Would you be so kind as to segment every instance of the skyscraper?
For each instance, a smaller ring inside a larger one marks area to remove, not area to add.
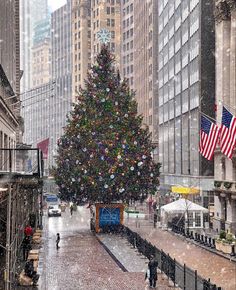
[[[96,54],[100,52],[101,46],[102,45],[99,40],[97,36],[97,32],[98,32],[102,29],[108,29],[111,33],[111,40],[108,44],[111,51],[115,54],[116,60],[116,65],[120,66],[120,0],[113,0],[109,1],[99,0],[92,0],[91,3],[91,46],[92,60],[94,61]]]
[[[19,0],[12,1],[8,0],[6,1],[0,1],[0,148],[15,148],[17,141],[17,131],[19,128],[18,114],[14,111],[15,105],[19,100],[18,97],[19,93],[20,73],[19,26]],[[0,152],[0,170],[8,170],[8,165],[7,161],[9,157],[7,152]]]
[[[66,123],[66,117],[72,106],[72,52],[71,48],[72,44],[71,34],[72,36],[71,23],[72,0],[68,0],[66,4],[52,13],[51,20],[51,25],[52,31],[51,35],[52,51],[52,59],[51,74],[52,78],[55,82],[55,93],[56,97],[50,113],[52,116],[52,134],[50,137],[50,141],[51,147],[49,158],[49,165],[51,166],[53,163],[53,157],[56,153],[57,140],[61,136],[63,132],[63,128]]]
[[[33,30],[36,23],[48,17],[48,5],[47,0],[20,0],[20,39],[21,61],[21,70],[23,71],[23,75],[21,81],[21,91],[24,92],[30,89],[32,85],[32,68],[31,64],[32,58],[33,34]]]
[[[50,20],[49,15],[47,18],[42,20],[38,22],[34,28],[33,44],[32,49],[32,87],[40,86],[49,82],[51,75],[50,77],[51,67],[51,49],[50,32],[51,34],[50,27]]]
[[[72,91],[73,99],[74,101],[80,86],[84,87],[84,80],[86,79],[88,70],[91,64],[91,0],[79,0],[73,1],[72,14],[72,70],[73,74],[72,79]]]
[[[157,10],[157,1],[139,0],[129,0],[127,1],[121,1],[121,75],[129,81],[130,88],[134,90],[136,94],[135,97],[138,104],[138,114],[143,114],[143,125],[148,126],[150,130],[153,144],[157,145],[158,141],[158,126],[155,114],[157,115],[158,107],[155,105],[158,104],[157,69],[157,59],[158,49],[157,45],[158,37]]]
[[[193,1],[185,0],[179,0],[175,1],[169,0],[160,0],[158,3],[159,40],[158,47],[159,58],[158,62],[159,100],[159,157],[162,164],[162,174],[161,187],[163,192],[169,192],[172,185],[178,185],[188,187],[197,187],[206,197],[201,201],[207,200],[207,194],[212,193],[213,185],[213,163],[208,161],[201,156],[198,151],[199,137],[199,119],[202,112],[214,118],[215,80],[214,45],[214,35],[213,0],[197,0]]]

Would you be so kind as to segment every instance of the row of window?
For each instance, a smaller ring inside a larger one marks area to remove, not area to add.
[[[200,49],[199,44],[199,32],[197,31],[189,40],[188,42],[183,45],[184,46],[175,45],[174,41],[174,37],[172,37],[172,38],[164,48],[160,54],[159,52],[159,69],[161,70],[168,62],[170,63],[170,67],[174,68],[174,62],[180,62],[181,60],[181,65],[182,69],[184,67],[195,58],[199,55],[200,51],[198,50]],[[177,50],[175,50],[175,46]],[[181,54],[181,59],[180,57]]]
[[[124,29],[128,27],[133,24],[134,20],[133,15],[130,16],[130,17],[124,20],[123,21],[123,29]]]
[[[123,41],[126,41],[124,40],[131,38],[129,37],[133,37],[134,33],[134,29],[132,27],[131,29],[126,31],[126,32],[123,33]]]
[[[133,3],[132,3],[125,8],[123,8],[123,16],[125,16],[125,15],[133,12]]]
[[[123,44],[123,52],[128,51],[131,49],[133,49],[133,40],[131,40],[131,41],[125,44]]]
[[[195,84],[180,94],[176,95],[174,99],[169,99],[167,102],[163,103],[163,96],[159,95],[159,123],[161,124],[177,117],[181,115],[198,107],[199,105],[199,88],[198,84]]]
[[[175,39],[175,50],[181,49],[180,48],[182,44],[182,46],[198,31],[199,27],[199,15],[198,6],[194,9],[193,13],[190,14],[189,18],[182,23],[182,25],[174,28],[173,22],[170,22],[165,28],[162,32],[159,32],[159,51],[160,53],[163,49],[171,39]]]
[[[183,115],[173,120],[163,124],[159,128],[159,155],[160,161],[163,165],[163,172],[198,175],[199,171],[199,154],[198,149],[199,137],[198,130],[199,132],[198,115],[198,110],[194,110],[187,114]]]

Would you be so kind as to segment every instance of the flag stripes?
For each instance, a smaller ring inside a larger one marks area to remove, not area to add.
[[[200,139],[199,150],[203,157],[204,157],[209,160],[211,160],[213,158],[214,152],[219,136],[220,131],[218,126],[212,122],[207,118],[205,116],[201,116],[201,122]]]
[[[236,118],[224,107],[223,106],[222,118],[221,129],[220,144],[221,152],[231,159],[235,145],[236,141]]]

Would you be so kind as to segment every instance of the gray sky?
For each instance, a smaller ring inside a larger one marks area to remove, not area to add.
[[[52,10],[53,11],[59,8],[65,4],[66,2],[66,0],[48,0],[48,4],[49,6]]]

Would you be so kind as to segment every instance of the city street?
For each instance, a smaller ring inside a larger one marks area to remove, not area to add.
[[[101,235],[99,240],[91,233],[89,228],[90,210],[84,207],[78,207],[78,210],[70,216],[68,207],[66,212],[62,214],[62,217],[50,217],[44,216],[44,223],[43,246],[41,249],[39,264],[39,272],[40,276],[38,290],[75,290],[73,289],[84,290],[140,290],[149,289],[144,279],[144,272],[148,261],[136,253],[125,240],[117,241],[116,237],[112,235]],[[171,289],[166,278],[159,274],[158,285],[158,289]],[[121,261],[125,269],[122,270],[112,257],[108,253],[100,242],[105,243],[112,253],[117,259]],[[61,234],[60,249],[56,251],[56,235],[57,231]]]

